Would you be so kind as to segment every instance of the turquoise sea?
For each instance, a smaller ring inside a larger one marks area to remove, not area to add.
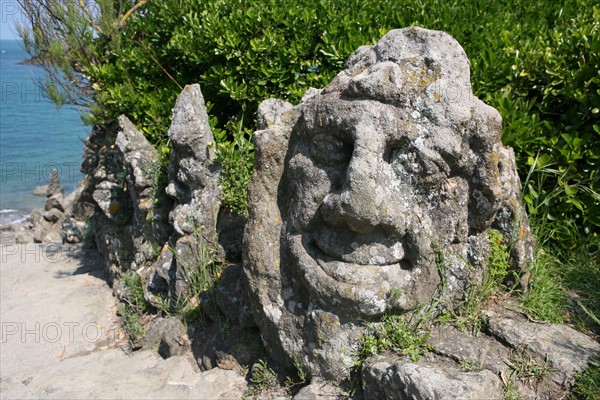
[[[83,151],[83,140],[89,135],[90,127],[83,124],[78,111],[72,107],[63,107],[59,109],[43,96],[42,90],[35,84],[43,75],[43,70],[38,66],[18,64],[30,56],[20,47],[19,42],[10,40],[0,40],[0,225],[22,220],[35,208],[43,208],[44,198],[33,196],[32,192],[35,187],[46,184],[49,173],[55,167],[58,171],[66,194],[70,193],[78,184],[81,178],[79,169]]]

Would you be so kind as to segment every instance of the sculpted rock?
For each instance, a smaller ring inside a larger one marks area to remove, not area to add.
[[[512,150],[500,144],[501,118],[498,112],[475,97],[471,92],[469,62],[463,48],[446,33],[415,28],[390,31],[376,45],[357,49],[343,70],[323,91],[309,90],[297,107],[275,99],[266,101],[259,108],[259,131],[255,132],[255,169],[249,188],[249,219],[245,229],[244,248],[245,275],[249,286],[252,311],[273,357],[289,364],[292,356],[299,357],[312,374],[336,380],[345,374],[352,359],[352,350],[362,333],[365,320],[372,320],[387,312],[409,312],[430,300],[442,279],[436,261],[438,251],[444,255],[447,287],[442,295],[447,301],[462,297],[466,289],[484,279],[490,248],[486,232],[496,227],[512,245],[514,267],[521,268],[531,259],[532,242],[524,211],[520,208],[519,183]]]
[[[124,162],[129,170],[129,174],[128,178],[129,183],[139,191],[143,191],[152,186],[154,177],[152,173],[153,171],[153,163],[158,162],[158,155],[157,151],[146,139],[126,116],[120,116],[119,119],[120,130],[116,139],[116,144],[123,156]]]
[[[146,297],[150,302],[156,294],[167,292],[169,298],[175,303],[187,295],[187,272],[196,267],[200,258],[212,251],[218,250],[217,230],[216,228],[220,205],[219,169],[214,157],[212,146],[214,139],[208,120],[204,101],[199,85],[195,84],[186,86],[176,101],[169,133],[172,149],[168,172],[168,185],[165,191],[174,203],[168,217],[172,235],[167,246],[175,250],[176,254],[168,250],[161,252],[160,257],[149,270],[145,271],[143,277],[146,284]]]
[[[167,222],[167,213],[166,209],[171,203],[157,202],[159,193],[154,193],[158,188],[156,182],[160,177],[160,162],[157,151],[137,129],[127,117],[119,116],[120,130],[116,138],[116,145],[121,153],[124,166],[127,171],[126,180],[133,210],[132,229],[135,252],[132,268],[136,269],[147,261],[153,258],[153,243],[167,241],[168,235],[163,227]]]
[[[169,217],[178,235],[188,235],[195,231],[195,228],[202,227],[205,240],[210,243],[216,243],[216,225],[220,204],[220,188],[218,184],[218,166],[214,160],[214,152],[211,146],[215,141],[209,124],[204,101],[199,85],[195,84],[186,86],[178,98],[173,111],[173,118],[169,133],[172,144],[172,153],[169,166],[169,184],[167,188],[167,194],[173,198],[177,204]]]
[[[46,197],[50,197],[54,195],[64,195],[64,190],[60,182],[60,177],[56,169],[52,169],[51,173],[48,179],[48,183],[46,187]]]

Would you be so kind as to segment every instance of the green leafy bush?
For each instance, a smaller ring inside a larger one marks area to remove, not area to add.
[[[40,42],[65,76],[86,77],[78,82],[89,85],[88,95],[95,101],[88,122],[109,123],[125,113],[166,156],[170,150],[167,135],[172,103],[183,86],[190,83],[200,83],[216,128],[227,131],[221,142],[222,165],[241,162],[234,170],[242,176],[249,174],[237,169],[250,168],[249,154],[238,154],[234,130],[225,129],[230,121],[245,117],[242,128],[253,130],[255,122],[252,118],[260,101],[273,96],[296,103],[308,87],[324,87],[342,68],[349,55],[361,45],[372,44],[391,29],[414,25],[449,32],[463,45],[472,63],[472,83],[475,94],[499,110],[504,118],[503,141],[515,148],[518,168],[525,186],[524,198],[530,214],[538,221],[549,221],[557,226],[549,240],[563,241],[567,230],[577,230],[580,235],[597,234],[600,226],[599,163],[600,152],[599,31],[600,11],[593,0],[558,2],[543,0],[460,1],[456,0],[407,1],[385,0],[266,0],[258,1],[236,0],[205,1],[197,0],[174,0],[126,2],[101,0],[99,11],[102,18],[97,24],[76,24],[85,35],[85,51],[76,47],[70,37]],[[237,184],[225,190],[232,199],[244,195]],[[243,210],[242,201],[231,200],[232,208]],[[67,64],[61,62],[61,51],[69,55]],[[51,30],[42,24],[41,31],[52,37]]]
[[[220,183],[222,187],[222,205],[232,213],[247,216],[247,193],[248,183],[252,174],[254,159],[252,136],[251,130],[243,126],[243,117],[239,121],[231,120],[228,124],[225,130],[214,129],[216,144],[215,153],[221,168]],[[232,136],[232,140],[227,139]]]

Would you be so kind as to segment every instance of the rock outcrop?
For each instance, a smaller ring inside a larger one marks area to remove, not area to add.
[[[69,196],[64,197],[64,189],[60,182],[60,177],[56,169],[53,168],[48,178],[48,184],[37,187],[34,191],[34,195],[45,196],[44,209],[33,210],[29,217],[22,223],[7,226],[3,229],[12,231],[16,243],[24,244],[29,243],[61,243],[65,242],[65,237],[63,233],[63,227],[69,223],[73,201],[79,192],[77,190]],[[76,224],[71,226],[71,232],[82,229],[81,224]],[[74,241],[66,243],[73,243],[78,241],[69,236]]]
[[[146,297],[151,303],[156,301],[156,295],[163,293],[174,303],[181,302],[189,295],[187,286],[188,276],[202,258],[213,252],[219,253],[217,229],[217,222],[220,206],[219,168],[215,159],[213,147],[214,138],[209,125],[206,109],[200,86],[198,84],[186,86],[178,98],[174,108],[172,121],[169,132],[172,148],[171,156],[168,167],[168,184],[164,192],[171,198],[172,206],[168,216],[169,229],[172,233],[167,244],[165,241],[157,261],[142,274],[146,283]]]
[[[353,360],[352,349],[362,334],[364,323],[388,312],[408,312],[430,301],[442,280],[447,283],[440,296],[448,303],[461,299],[471,286],[481,283],[486,275],[490,247],[487,232],[494,227],[502,233],[505,243],[511,243],[513,268],[522,269],[532,259],[533,246],[526,215],[520,204],[520,185],[512,150],[500,144],[501,118],[498,112],[472,95],[468,58],[459,44],[446,33],[415,28],[390,31],[376,45],[359,48],[349,59],[345,68],[324,90],[309,90],[297,107],[277,100],[268,100],[259,106],[259,129],[254,135],[256,154],[254,174],[249,187],[249,218],[245,233],[244,263],[252,310],[273,358],[289,364],[292,357],[299,357],[312,374],[334,380],[344,376]],[[440,251],[447,265],[442,270],[437,262]]]
[[[475,336],[446,325],[439,326],[432,330],[429,342],[432,351],[418,361],[392,354],[379,355],[368,358],[362,366],[362,376],[365,399],[402,399],[406,398],[427,399],[504,399],[504,386],[511,385],[519,392],[519,398],[524,400],[565,398],[575,378],[575,374],[584,370],[600,355],[600,344],[587,336],[565,325],[529,322],[522,314],[503,307],[497,307],[483,312],[489,317],[489,328]]]

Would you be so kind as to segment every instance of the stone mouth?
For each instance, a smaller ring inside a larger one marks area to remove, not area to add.
[[[420,302],[412,299],[422,297],[418,292],[422,286],[426,290],[430,285],[430,269],[423,259],[403,259],[395,263],[377,264],[361,264],[335,259],[321,250],[313,234],[305,233],[289,234],[286,241],[289,262],[298,266],[300,275],[298,276],[320,301],[333,307],[340,307],[341,303],[350,311],[366,315],[379,315],[384,312],[390,307],[397,307],[404,310],[412,309]],[[398,294],[395,298],[390,297],[391,290]]]
[[[338,262],[362,266],[389,266],[405,262],[407,245],[402,239],[390,237],[384,232],[372,232],[367,235],[358,234],[347,229],[323,227],[317,232],[310,235],[306,243],[308,252],[317,260],[324,263]]]
[[[375,264],[357,263],[335,258],[323,251],[315,240],[302,240],[304,250],[328,276],[339,282],[354,285],[376,285],[384,276],[406,274],[413,268],[407,260],[399,260],[394,262],[390,262]]]

